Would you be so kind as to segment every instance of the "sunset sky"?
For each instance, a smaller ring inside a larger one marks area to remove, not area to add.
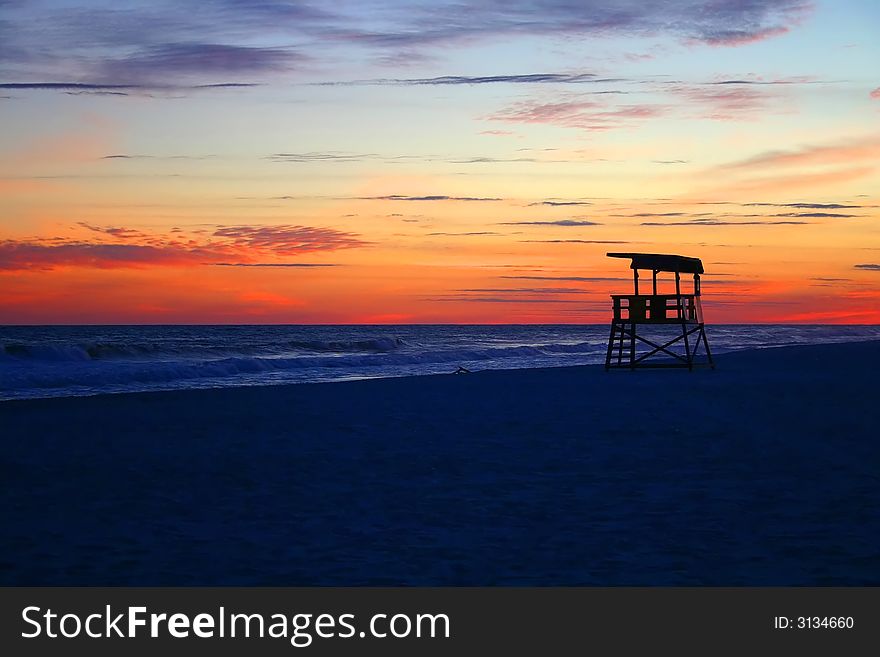
[[[263,0],[154,1],[0,0],[0,323],[600,323],[610,319],[610,293],[629,291],[628,263],[605,257],[607,251],[667,252],[703,258],[706,321],[748,322],[880,323],[880,9],[877,0],[489,0],[477,2],[367,0],[326,2]]]

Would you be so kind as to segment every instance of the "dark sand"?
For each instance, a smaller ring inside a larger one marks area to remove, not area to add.
[[[880,584],[880,444],[877,413],[880,342],[749,351],[719,356],[717,371],[604,371],[599,367],[509,371],[312,385],[148,393],[0,403],[3,450],[0,462],[0,584],[163,585],[495,585],[853,585]]]

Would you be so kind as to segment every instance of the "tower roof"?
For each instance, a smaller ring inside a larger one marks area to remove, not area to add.
[[[622,258],[628,258],[632,260],[630,268],[636,269],[699,274],[704,273],[703,265],[699,258],[668,254],[644,253],[615,253],[607,253],[607,257]]]

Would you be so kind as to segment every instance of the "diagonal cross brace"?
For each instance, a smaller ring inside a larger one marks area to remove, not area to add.
[[[699,326],[693,328],[669,340],[665,344],[660,345],[631,331],[620,325],[620,330],[623,335],[627,335],[640,341],[648,345],[654,349],[636,359],[633,363],[638,363],[650,357],[659,352],[665,353],[681,361],[689,364],[688,359],[680,355],[669,350],[668,347],[677,342],[694,333],[699,331]],[[696,348],[699,342],[699,337],[698,341],[694,348],[692,354],[696,354]]]

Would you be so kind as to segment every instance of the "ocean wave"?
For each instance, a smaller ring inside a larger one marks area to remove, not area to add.
[[[351,352],[389,352],[409,345],[405,341],[399,338],[377,338],[375,339],[340,341],[323,341],[319,340],[301,341],[291,341],[286,344],[293,348],[307,351],[344,353]]]
[[[597,347],[589,343],[447,349],[402,352],[398,350],[401,345],[395,338],[387,341],[358,341],[344,344],[351,350],[359,349],[365,353],[329,354],[289,357],[252,357],[238,356],[205,360],[127,361],[94,360],[75,352],[60,351],[60,358],[41,367],[22,364],[16,367],[0,367],[0,390],[55,388],[75,386],[101,387],[106,385],[167,383],[180,380],[203,379],[222,379],[296,371],[317,373],[331,371],[346,373],[355,371],[385,373],[394,368],[429,365],[475,363],[512,360],[533,361],[558,355],[597,354]],[[315,348],[338,353],[343,344],[326,343],[325,347]]]
[[[298,352],[327,353],[386,353],[408,346],[408,342],[396,337],[382,337],[358,340],[325,340],[285,341],[260,345],[207,345],[135,343],[131,344],[117,343],[35,344],[7,343],[0,348],[0,359],[11,359],[56,362],[78,362],[100,360],[173,360],[181,358],[207,358],[276,356]]]

